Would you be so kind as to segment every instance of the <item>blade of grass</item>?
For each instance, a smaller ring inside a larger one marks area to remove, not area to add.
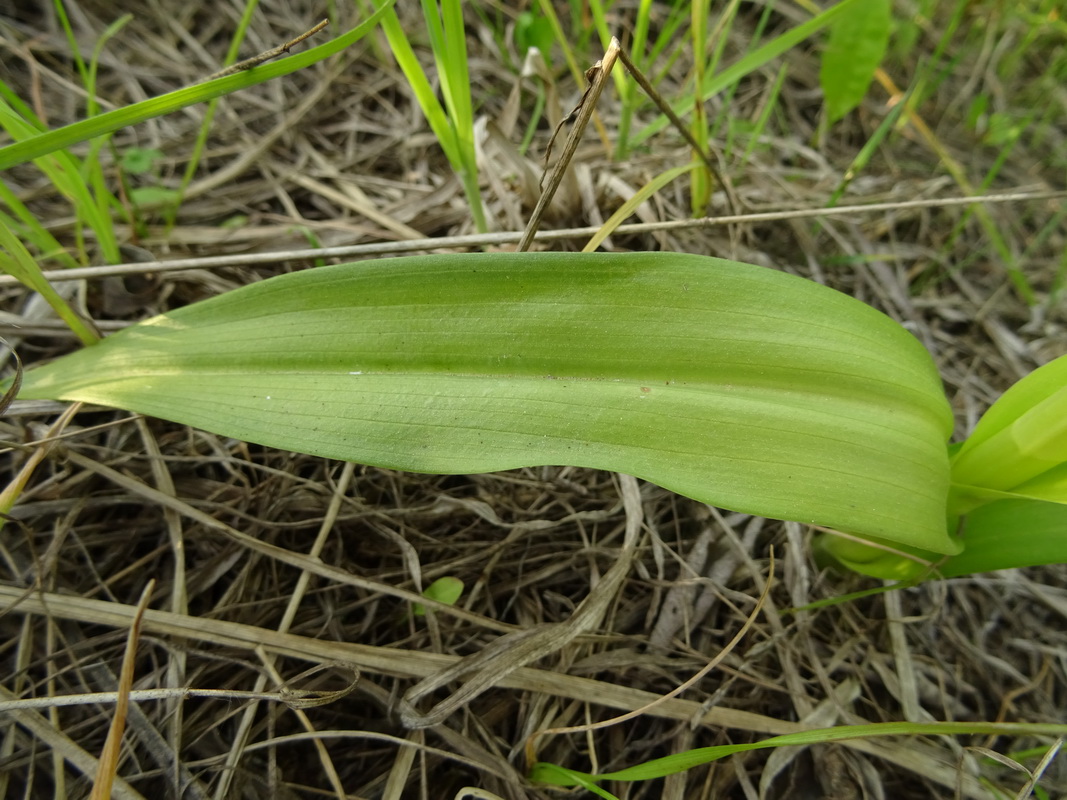
[[[59,192],[71,202],[79,221],[84,220],[96,234],[105,259],[112,264],[120,262],[118,245],[109,214],[101,212],[101,200],[94,199],[85,180],[85,165],[70,153],[62,150],[35,158],[34,163],[49,179]],[[48,134],[40,134],[33,123],[24,119],[5,101],[0,101],[0,124],[19,144],[10,145],[6,150]],[[76,231],[81,234],[81,225],[77,225]]]
[[[629,149],[629,138],[633,115],[641,103],[642,97],[632,82],[626,82],[627,89],[625,93],[619,91],[619,119],[617,130],[616,159],[625,159]],[[640,0],[635,16],[633,37],[630,46],[630,55],[635,65],[642,71],[647,71],[645,53],[652,9],[652,0]]]
[[[0,222],[6,225],[23,240],[29,242],[37,251],[41,260],[57,259],[64,268],[76,268],[78,263],[46,228],[34,216],[4,182],[0,181],[0,202],[4,203],[15,216],[14,218],[0,212]]]
[[[594,252],[612,232],[636,211],[637,207],[658,191],[676,178],[691,171],[704,169],[704,165],[700,162],[694,162],[687,165],[667,170],[654,178],[631,197],[615,212],[609,218],[586,244],[581,251],[587,253]]]
[[[63,0],[53,0],[53,6],[58,20],[66,38],[70,55],[82,80],[83,85],[87,85],[89,81],[88,69],[81,54],[79,44],[67,14]],[[93,103],[91,95],[88,102]]]
[[[890,111],[854,158],[838,185],[834,190],[827,202],[827,207],[835,207],[846,190],[853,180],[862,172],[886,137],[894,128],[908,102],[908,95],[901,98],[892,98]]]
[[[614,772],[595,775],[566,769],[550,764],[536,764],[529,775],[531,781],[556,786],[584,786],[586,782],[650,780],[685,771],[742,752],[793,745],[809,745],[887,736],[1001,735],[1058,737],[1067,735],[1067,725],[1043,723],[952,722],[915,723],[911,722],[889,722],[860,725],[847,725],[781,735],[756,742],[699,748],[646,762],[641,765]]]
[[[589,9],[603,50],[607,50],[614,36],[608,25],[607,14],[608,10],[602,0],[590,0]],[[613,70],[611,76],[614,83],[620,104],[625,107],[634,105],[637,88],[632,79],[622,70]],[[620,160],[624,158],[628,149],[627,139],[629,131],[618,127],[615,133],[615,160]]]
[[[705,84],[707,19],[710,12],[709,0],[695,0],[691,6],[690,31],[694,62],[694,85],[699,88]],[[690,179],[690,208],[692,217],[700,216],[706,214],[711,191],[708,174],[699,170],[692,173]],[[698,91],[693,96],[692,116],[689,128],[691,135],[702,151],[708,140],[708,128],[704,102]],[[736,1],[731,3],[731,8],[736,9],[737,5]]]
[[[5,224],[0,223],[0,246],[7,250],[7,254],[0,252],[0,269],[17,278],[26,286],[41,294],[56,312],[85,345],[91,345],[99,340],[99,336],[70,307],[67,303],[44,278],[39,267],[23,244]]]
[[[711,40],[713,47],[709,62],[705,70],[705,74],[714,74],[718,69],[740,6],[740,2],[731,4],[720,18],[711,34]],[[715,116],[714,123],[709,125],[707,142],[710,148],[710,142],[719,138],[724,127],[726,131],[726,138],[723,148],[724,157],[729,158],[732,149],[732,139],[731,110],[734,106],[734,97],[740,86],[740,81],[727,88],[722,98],[719,113]],[[754,50],[761,42],[764,30],[772,17],[775,3],[771,2],[765,6],[749,42],[747,42],[746,51]]]
[[[737,165],[738,171],[743,171],[765,130],[777,103],[788,68],[784,62],[780,67],[772,84],[756,122],[749,136],[749,141]]]
[[[539,7],[545,19],[549,21],[568,66],[570,72],[578,87],[586,86],[585,72],[580,66],[571,43],[572,38],[566,35],[553,6],[552,0],[539,0]],[[610,138],[598,115],[594,113],[591,119],[606,152],[611,152]],[[589,31],[582,28],[579,32],[577,41],[581,46],[581,40],[589,35]]]
[[[395,12],[391,10],[382,17],[382,27],[398,65],[403,72],[425,117],[464,189],[476,227],[481,233],[488,230],[478,179],[473,138],[473,124],[461,13],[457,0],[447,0],[443,18],[439,16],[435,3],[424,3],[423,9],[445,101],[450,113],[446,113],[422,67]]]
[[[474,122],[466,43],[466,30],[463,18],[463,4],[458,0],[441,0],[439,18],[437,0],[421,0],[431,33],[435,60],[442,82],[443,95],[458,147],[460,162],[459,175],[469,202],[476,229],[481,232],[489,231],[481,196],[474,138]]]
[[[971,207],[989,241],[1004,265],[1007,275],[1021,298],[1029,305],[1036,304],[1036,296],[1025,275],[1018,266],[1017,261],[995,222],[987,209],[980,205],[975,205]],[[908,120],[928,146],[938,157],[950,175],[965,194],[973,194],[974,190],[963,166],[955,159],[941,143],[933,132],[911,105],[905,108]],[[902,94],[889,75],[880,68],[876,73],[876,78],[891,96]]]

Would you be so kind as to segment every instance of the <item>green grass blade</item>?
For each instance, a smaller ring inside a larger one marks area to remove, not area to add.
[[[98,110],[98,105],[96,97],[96,82],[100,56],[107,42],[113,37],[129,22],[133,19],[133,14],[125,14],[107,27],[96,42],[88,70],[83,76],[87,93],[87,117],[95,116]],[[72,42],[72,48],[76,48],[76,42]]]
[[[383,18],[382,27],[398,65],[404,73],[422,111],[464,189],[476,228],[482,231],[489,230],[481,199],[473,137],[473,120],[461,6],[456,2],[446,3],[443,21],[434,2],[423,2],[423,10],[448,112],[442,106],[422,68],[395,13],[391,12]]]
[[[691,7],[690,33],[694,57],[694,84],[699,87],[704,85],[707,54],[707,19],[710,12],[710,0],[693,0]],[[693,216],[700,216],[708,212],[708,202],[710,198],[711,186],[710,177],[706,170],[698,170],[693,172],[690,178],[690,211]],[[709,130],[704,103],[698,92],[693,97],[692,114],[689,125],[689,131],[695,141],[704,149],[708,140]],[[726,13],[731,14],[736,10],[737,3],[732,1]],[[701,154],[693,152],[692,158],[699,158]],[[716,47],[715,59],[721,51]],[[707,70],[708,74],[713,74],[713,68]],[[722,45],[723,39],[719,39],[718,45]]]
[[[53,0],[53,8],[64,32],[72,59],[84,84],[89,84],[88,69],[81,55],[80,47],[66,11],[63,0]]]
[[[587,782],[648,780],[678,773],[742,752],[785,746],[809,745],[888,736],[1003,735],[1064,737],[1067,733],[1067,725],[1044,723],[1000,723],[980,722],[935,722],[929,723],[895,722],[840,726],[775,736],[758,742],[715,746],[695,749],[653,760],[638,766],[614,772],[595,775],[564,769],[552,764],[537,764],[531,771],[529,780],[556,786],[582,786]]]
[[[590,0],[589,9],[602,51],[606,51],[615,33],[608,21],[608,14],[611,4],[606,4],[601,0]],[[620,105],[624,108],[632,108],[639,90],[635,80],[620,65],[611,71],[611,78],[615,86]],[[616,131],[615,159],[620,160],[626,157],[628,149],[628,119],[624,113],[626,125],[620,124]]]
[[[698,161],[687,165],[667,170],[654,178],[631,197],[607,220],[581,250],[585,253],[594,252],[612,233],[621,224],[636,211],[638,207],[650,197],[676,178],[689,172],[703,169],[704,165]]]
[[[26,286],[40,293],[77,336],[83,344],[89,345],[98,341],[98,336],[69,306],[66,302],[44,278],[38,266],[24,245],[5,224],[0,223],[0,244],[8,253],[0,252],[0,269],[15,277]]]
[[[373,29],[397,0],[383,0],[383,5],[359,25],[331,41],[302,53],[231,75],[188,87],[102,114],[55,130],[40,134],[0,149],[0,171],[71,146],[81,142],[159,116],[282,76],[316,63],[344,49],[362,38]]]
[[[904,110],[909,98],[905,96],[901,101],[894,105],[875,131],[854,158],[846,171],[842,180],[832,193],[826,204],[827,207],[835,207],[846,190],[853,180],[862,173],[889,133],[894,129],[901,114]]]
[[[459,171],[462,167],[462,161],[454,131],[449,123],[448,117],[411,46],[406,33],[395,13],[391,11],[382,18],[382,29],[386,36],[394,57],[402,71],[426,119],[454,170]]]
[[[620,89],[620,83],[615,83],[619,94],[619,118],[616,137],[616,159],[622,159],[627,155],[629,148],[629,134],[634,114],[642,100],[642,93],[636,90],[636,81],[627,81],[626,89]],[[646,53],[645,55],[652,9],[652,0],[640,0],[635,15],[633,36],[630,46],[630,57],[636,67],[647,74]]]
[[[473,115],[461,3],[456,0],[446,0],[439,10],[436,0],[423,0],[422,7],[445,104],[443,108],[416,56],[395,12],[391,12],[383,18],[382,27],[394,56],[405,76],[423,113],[463,186],[476,228],[483,232],[488,230],[488,222],[482,205],[474,143]]]
[[[782,64],[769,91],[759,116],[749,136],[749,140],[736,168],[738,173],[742,173],[765,131],[771,116],[777,105],[779,96],[787,73],[787,64]]]
[[[0,181],[0,202],[4,203],[14,216],[10,217],[6,214],[0,214],[0,223],[4,224],[25,241],[35,247],[42,260],[57,259],[62,266],[70,268],[77,267],[78,263],[70,256],[54,236],[37,219],[4,182]]]
[[[199,128],[197,137],[182,175],[181,183],[173,200],[166,204],[164,213],[168,230],[173,226],[177,218],[177,214],[185,193],[195,176],[207,144],[211,128],[220,98],[216,97],[209,101]],[[241,45],[245,39],[260,0],[251,0],[246,5],[233,35],[222,66],[229,67],[237,61]]]
[[[34,162],[49,179],[60,193],[70,200],[79,219],[84,219],[97,235],[99,244],[108,263],[119,263],[118,246],[109,214],[100,210],[106,198],[95,199],[87,183],[86,166],[69,152],[61,151],[36,158]],[[33,123],[24,119],[5,101],[0,100],[0,124],[17,142],[31,141],[42,136]],[[15,144],[5,150],[19,146]]]
[[[26,374],[21,397],[79,399],[134,410],[274,447],[419,472],[473,473],[544,464],[569,464],[627,472],[703,501],[760,515],[812,522],[946,552],[959,550],[944,528],[951,415],[933,362],[917,340],[880,312],[824,286],[773,270],[694,255],[663,253],[595,254],[536,253],[402,258],[337,266],[280,276],[133,326],[96,345]]]

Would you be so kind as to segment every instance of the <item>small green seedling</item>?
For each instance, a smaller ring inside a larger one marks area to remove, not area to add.
[[[443,576],[430,584],[422,593],[424,597],[443,603],[450,606],[455,604],[459,599],[465,587],[463,581],[453,576]],[[413,607],[413,615],[421,617],[426,615],[426,607],[420,603],[415,603]]]

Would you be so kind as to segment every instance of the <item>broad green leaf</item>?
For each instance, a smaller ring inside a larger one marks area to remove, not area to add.
[[[865,96],[875,72],[882,62],[888,43],[891,20],[891,0],[864,0],[849,7],[831,24],[829,39],[821,59],[820,76],[829,122],[836,122],[857,106]]]
[[[280,276],[147,321],[26,375],[21,397],[84,400],[153,415],[269,446],[392,468],[435,473],[474,473],[545,464],[566,464],[627,472],[702,501],[739,511],[830,526],[942,552],[959,551],[944,526],[949,477],[946,443],[953,421],[933,362],[917,340],[880,312],[831,289],[778,271],[700,256],[663,253],[597,254],[544,253],[429,256],[347,264]]]
[[[1056,491],[1057,473],[1041,477],[1067,462],[1067,356],[1062,356],[1031,373],[1007,390],[982,417],[972,434],[955,453],[952,463],[953,484],[998,490],[1028,492],[1022,489],[1037,487],[1040,492]],[[1050,500],[1054,495],[1043,494]]]
[[[1013,488],[1012,494],[1023,497],[1057,503],[1067,504],[1067,454],[1065,457],[1064,462],[1032,479]]]

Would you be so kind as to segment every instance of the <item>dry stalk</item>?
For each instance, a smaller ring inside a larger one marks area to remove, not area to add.
[[[329,19],[324,19],[310,29],[283,44],[241,61],[212,74],[200,81],[201,83],[245,71],[289,52],[292,47],[302,42],[327,27],[329,23]]]

